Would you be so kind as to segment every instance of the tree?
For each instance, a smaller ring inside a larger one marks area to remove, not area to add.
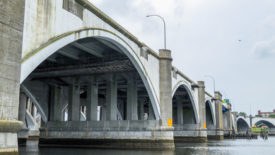
[[[248,115],[244,112],[239,112],[239,115],[242,116],[246,116]]]
[[[270,113],[269,118],[275,118],[275,114],[271,114]]]

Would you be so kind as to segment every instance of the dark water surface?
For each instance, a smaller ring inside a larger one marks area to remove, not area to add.
[[[142,150],[122,150],[100,149],[92,149],[70,148],[38,148],[30,146],[26,147],[19,147],[19,155],[95,155],[99,154],[106,155],[174,155],[178,155],[182,154],[187,155],[242,155],[275,155],[275,137],[269,137],[269,140],[263,140],[260,138],[257,140],[248,140],[242,139],[232,140],[214,141],[210,141],[206,143],[186,143],[176,144],[176,149],[172,151]]]

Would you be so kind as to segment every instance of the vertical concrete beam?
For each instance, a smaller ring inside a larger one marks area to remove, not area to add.
[[[26,122],[25,123],[26,116],[25,118],[26,114],[26,111],[27,97],[25,93],[24,94],[23,90],[20,90],[20,99],[19,108],[19,112],[18,117],[19,121],[22,121],[24,125],[25,128]]]
[[[72,84],[70,84],[68,91],[68,120],[71,121],[80,121],[80,88],[79,79],[77,78],[72,78]]]
[[[62,119],[62,99],[63,95],[62,88],[57,86],[50,86],[50,93],[51,97],[50,102],[50,121],[61,121]]]
[[[167,126],[168,128],[168,120],[172,120],[172,76],[171,78],[172,62],[171,51],[166,49],[163,49],[159,50],[159,81],[160,101],[160,111],[161,125],[166,127]]]
[[[226,114],[227,116],[227,123],[228,129],[231,133],[232,129],[232,123],[231,110],[231,105],[232,104],[228,103],[227,102],[228,110]]]
[[[97,114],[98,98],[98,85],[97,81],[95,77],[93,77],[90,79],[90,83],[88,84],[87,95],[87,119],[88,121],[92,120],[95,121],[97,120]]]
[[[138,113],[139,111],[138,119],[140,120],[144,120],[144,109],[145,99],[142,98],[138,100],[138,104],[139,102],[138,107]]]
[[[128,75],[127,84],[127,112],[126,119],[129,120],[138,120],[138,116],[137,111],[138,111],[137,104],[137,84],[136,75],[134,74],[130,74]]]
[[[200,123],[200,127],[204,129],[206,129],[206,113],[205,98],[205,88],[204,81],[198,81],[198,101],[199,109]]]
[[[117,120],[117,83],[115,75],[111,75],[107,81],[106,82],[106,120]]]
[[[17,137],[17,133],[23,126],[22,122],[18,121],[19,97],[21,60],[22,52],[23,32],[24,20],[25,0],[15,0],[11,1],[7,0],[0,0],[0,128],[0,152],[4,154],[8,154],[12,152],[18,152]]]
[[[216,91],[215,94],[214,101],[215,99],[215,108],[216,124],[216,133],[217,139],[223,139],[224,135],[223,134],[224,128],[223,123],[223,119],[222,104],[222,94],[220,92]]]
[[[176,98],[177,112],[177,122],[178,120],[177,124],[183,124],[183,103],[180,99],[179,97],[177,98]]]

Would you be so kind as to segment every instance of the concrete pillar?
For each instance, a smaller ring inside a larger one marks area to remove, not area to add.
[[[198,81],[198,96],[199,110],[200,122],[200,126],[202,129],[206,129],[206,113],[205,98],[205,88],[204,81]]]
[[[117,120],[117,84],[116,77],[113,75],[111,75],[106,82],[106,120]]]
[[[7,0],[0,0],[0,64],[0,152],[4,154],[8,154],[12,152],[18,152],[17,143],[17,132],[23,127],[23,123],[20,121],[18,121],[19,97],[20,87],[20,72],[22,51],[24,16],[24,12],[25,0],[15,0],[11,1]]]
[[[177,98],[176,98],[177,112],[177,124],[183,124],[183,102],[181,101],[179,97]]]
[[[224,137],[223,133],[224,129],[223,124],[223,119],[222,104],[222,94],[220,92],[216,91],[215,94],[214,101],[215,99],[215,108],[216,124],[216,139],[223,139]]]
[[[232,129],[232,122],[231,109],[231,104],[229,103],[227,103],[228,109],[227,114],[226,112],[227,118],[227,123],[228,129],[231,133]]]
[[[57,86],[51,86],[50,89],[51,89],[50,92],[51,97],[50,100],[50,121],[61,121],[62,119],[62,94],[63,96],[62,88],[61,88]]]
[[[161,125],[166,127],[171,126],[172,128],[172,76],[171,78],[172,62],[171,51],[166,49],[163,49],[159,50],[159,81],[160,101],[160,115]],[[169,121],[169,125],[168,123]]]
[[[97,114],[98,98],[98,84],[95,77],[92,77],[89,84],[88,83],[87,96],[87,120],[89,121],[91,120],[96,121],[97,119]]]
[[[79,79],[77,78],[72,78],[72,84],[70,84],[68,91],[68,120],[71,121],[80,121],[80,88]]]
[[[126,119],[129,120],[138,120],[138,116],[137,111],[138,111],[137,104],[137,84],[136,75],[134,74],[130,74],[127,76],[129,76],[127,80],[127,112]]]
[[[26,119],[25,121],[26,117],[25,119],[26,114],[26,110],[27,98],[26,94],[21,90],[20,91],[20,99],[19,108],[19,112],[18,117],[19,121],[22,121],[24,125],[25,128],[26,126],[26,121],[25,123]]]
[[[138,118],[140,120],[144,120],[144,109],[145,99],[139,99],[138,110],[139,113]]]

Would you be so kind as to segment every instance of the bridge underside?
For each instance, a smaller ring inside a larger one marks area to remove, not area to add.
[[[176,91],[174,95],[172,100],[173,108],[173,117],[174,123],[173,121],[174,131],[174,137],[176,142],[188,142],[190,141],[201,142],[206,140],[206,133],[200,129],[200,125],[196,119],[196,113],[194,108],[194,104],[190,95],[187,90],[184,86],[180,86]]]
[[[70,44],[60,49],[48,58],[35,69],[22,84],[34,97],[41,108],[40,110],[45,116],[40,129],[40,146],[46,146],[50,145],[59,146],[67,145],[78,146],[100,147],[121,148],[173,148],[173,131],[167,131],[161,127],[160,121],[156,119],[152,104],[146,88],[139,74],[133,64],[125,54],[115,45],[103,39],[97,38],[86,38]]]

